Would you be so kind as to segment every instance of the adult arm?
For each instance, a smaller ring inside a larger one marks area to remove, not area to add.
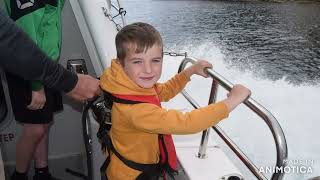
[[[61,65],[51,61],[47,55],[41,51],[23,31],[15,25],[13,21],[6,15],[2,9],[0,9],[0,66],[5,69],[5,70],[20,76],[28,80],[39,80],[43,82],[47,87],[66,92],[70,92],[76,85],[78,80],[78,76],[71,72],[64,69]]]
[[[0,7],[0,67],[7,71],[23,77],[27,80],[41,80],[47,87],[68,93],[68,95],[77,100],[87,100],[101,94],[102,92],[99,86],[99,80],[96,79],[88,75],[79,74],[75,74],[67,70],[62,66],[50,60],[50,58],[38,48],[28,36],[19,28],[13,22],[4,12]]]

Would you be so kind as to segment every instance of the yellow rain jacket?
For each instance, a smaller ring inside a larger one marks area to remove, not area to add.
[[[125,158],[134,162],[150,164],[159,162],[159,155],[158,134],[187,134],[196,133],[215,125],[221,120],[228,116],[228,109],[224,103],[217,103],[186,113],[175,110],[171,110],[159,107],[153,104],[144,103],[136,104],[124,104],[114,103],[112,110],[112,127],[110,131],[110,136],[115,149]],[[106,69],[100,79],[102,89],[111,93],[122,95],[157,95],[161,102],[170,100],[182,90],[190,79],[184,73],[180,73],[176,75],[170,80],[165,83],[156,83],[154,87],[149,89],[142,88],[135,84],[125,73],[120,63],[116,60],[112,60],[111,67]],[[139,171],[129,168],[113,154],[111,154],[111,160],[106,173],[109,180],[131,180],[136,178],[140,173]]]

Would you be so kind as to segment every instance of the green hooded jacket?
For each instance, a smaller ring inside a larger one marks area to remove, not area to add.
[[[39,47],[52,59],[57,62],[59,58],[60,54],[61,46],[61,12],[64,4],[64,0],[4,0],[6,5],[6,9],[10,17],[15,21],[18,26],[22,28]],[[32,81],[31,86],[33,91],[39,90],[44,87],[40,81]]]

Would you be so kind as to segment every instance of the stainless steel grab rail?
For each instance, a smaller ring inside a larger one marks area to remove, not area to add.
[[[117,30],[119,31],[122,27],[126,25],[126,20],[124,16],[125,16],[126,12],[122,7],[120,2],[119,0],[115,1],[117,2],[117,6],[110,0],[106,0],[107,4],[108,2],[108,7],[102,7],[103,12],[106,17],[115,24]],[[119,16],[120,14],[121,20],[122,25],[121,25],[115,21],[115,18]],[[112,8],[118,12],[118,14],[114,15],[113,16],[112,11],[111,13]]]
[[[282,129],[280,125],[274,116],[265,108],[253,99],[249,98],[243,103],[259,116],[261,117],[268,126],[272,133],[275,142],[277,154],[277,158],[276,167],[279,168],[284,168],[286,164],[288,155],[286,139]],[[218,126],[212,127],[238,157],[249,169],[258,179],[267,179],[262,173],[260,173],[258,169],[246,156]],[[233,84],[216,72],[211,69],[207,69],[208,75],[216,81],[224,88],[229,91],[233,88]],[[180,65],[178,72],[180,72],[185,68],[188,63],[194,64],[197,60],[191,57],[187,57],[183,59]],[[182,93],[187,100],[196,108],[199,108],[199,105],[191,98],[192,97],[185,92],[187,91],[182,91]],[[271,180],[279,180],[283,178],[283,171],[277,171],[273,173]],[[200,151],[205,151],[206,146],[204,138],[209,133],[206,131],[204,131],[201,143]]]

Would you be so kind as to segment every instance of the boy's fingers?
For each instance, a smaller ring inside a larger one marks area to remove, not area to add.
[[[245,100],[245,101],[249,99],[251,96],[251,92],[252,91],[248,90],[249,91],[247,96]]]
[[[209,77],[208,69],[211,69],[212,67],[213,66],[204,68],[204,73],[205,77]]]

